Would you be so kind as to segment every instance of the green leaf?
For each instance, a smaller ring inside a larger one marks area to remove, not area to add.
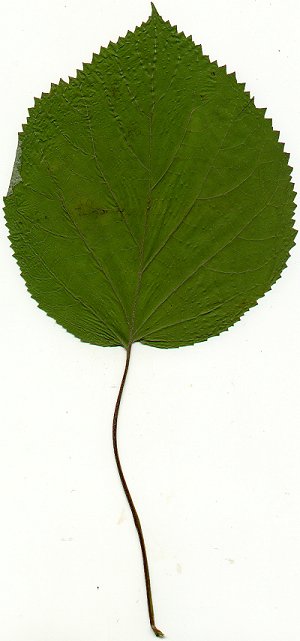
[[[128,371],[132,344],[137,341],[157,347],[176,347],[206,340],[231,326],[271,288],[285,266],[296,233],[293,227],[294,195],[287,155],[263,109],[258,109],[242,84],[202,53],[202,49],[161,18],[152,3],[152,14],[147,22],[97,55],[67,83],[62,81],[37,100],[21,133],[5,209],[12,247],[29,291],[42,309],[81,340],[98,345],[123,345],[127,350],[125,367],[113,417],[113,447],[120,479],[132,513],[142,553],[150,626],[157,637],[164,636],[155,623],[149,568],[142,527],[121,466],[117,442],[118,414]]]
[[[161,19],[153,5],[152,15],[146,23],[96,55],[67,83],[62,81],[36,101],[24,130],[20,135],[16,161],[5,209],[12,247],[29,290],[42,309],[81,340],[98,345],[128,345],[136,341],[159,347],[175,347],[202,341],[227,329],[271,287],[285,266],[295,235],[292,216],[294,195],[287,155],[263,109],[258,109],[242,84],[202,53],[202,49]]]

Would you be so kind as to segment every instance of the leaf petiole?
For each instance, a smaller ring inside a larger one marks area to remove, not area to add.
[[[140,520],[128,487],[123,471],[120,460],[118,449],[117,434],[118,418],[121,401],[125,385],[129,367],[132,345],[130,344],[127,349],[127,353],[125,367],[118,394],[115,407],[112,426],[112,434],[114,455],[121,483],[129,505],[137,532],[141,549],[143,562],[145,582],[148,610],[150,625],[156,637],[163,638],[164,634],[156,627],[155,622],[150,576],[149,567],[145,543]]]

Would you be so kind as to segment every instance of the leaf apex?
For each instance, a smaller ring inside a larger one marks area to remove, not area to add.
[[[160,17],[158,12],[153,2],[151,2],[151,17]]]

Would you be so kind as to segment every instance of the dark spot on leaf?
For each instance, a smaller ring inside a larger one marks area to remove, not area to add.
[[[109,214],[113,214],[117,212],[117,208],[112,208],[102,207],[97,205],[91,201],[87,200],[79,202],[74,208],[74,212],[78,217],[91,216],[95,217],[104,215]]]
[[[118,98],[120,95],[120,89],[118,85],[117,84],[113,84],[115,85],[112,85],[109,91],[109,92],[113,98]]]

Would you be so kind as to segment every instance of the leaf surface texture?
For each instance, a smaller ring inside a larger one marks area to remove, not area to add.
[[[267,291],[278,278],[286,263],[295,235],[293,225],[294,195],[287,155],[263,109],[256,108],[254,101],[232,74],[212,63],[192,41],[166,22],[153,10],[152,16],[132,33],[103,49],[67,83],[62,81],[36,101],[19,139],[16,161],[5,209],[12,247],[29,290],[41,308],[65,328],[83,341],[98,345],[127,345],[136,341],[157,347],[176,347],[202,341],[227,329]]]

